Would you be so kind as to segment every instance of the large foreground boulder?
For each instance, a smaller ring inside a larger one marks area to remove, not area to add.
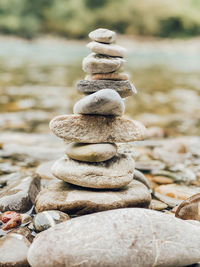
[[[135,208],[121,209],[102,212],[90,215],[82,216],[60,224],[38,235],[31,246],[28,253],[28,261],[32,267],[82,266],[93,267],[113,266],[125,267],[129,266],[138,267],[163,266],[168,267],[185,266],[200,261],[200,227],[179,219],[155,211]]]

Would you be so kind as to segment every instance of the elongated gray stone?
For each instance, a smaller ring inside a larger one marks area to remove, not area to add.
[[[97,54],[93,53],[92,53],[83,59],[82,65],[83,71],[90,74],[103,73],[110,73],[116,71],[121,68],[125,60],[121,58],[115,58],[104,55]]]
[[[90,162],[100,162],[108,160],[115,156],[117,152],[117,147],[115,144],[109,143],[88,144],[84,143],[73,143],[75,142],[68,144],[66,148],[66,153],[70,158],[81,161]]]
[[[99,43],[94,41],[89,43],[88,42],[87,46],[91,51],[92,52],[99,54],[110,56],[117,57],[124,57],[126,52],[126,49],[118,45],[114,44],[107,44]]]
[[[76,185],[83,186],[81,187],[98,188],[106,189],[115,188],[120,188],[125,186],[132,181],[133,177],[134,165],[134,160],[129,156],[125,154],[119,154],[119,152],[116,156],[109,160],[103,162],[95,163],[84,162],[76,161],[71,159],[66,156],[56,161],[52,167],[52,172],[57,178],[69,183]]]
[[[74,216],[78,216],[90,213],[119,208],[132,207],[141,207],[148,208],[151,200],[151,195],[148,189],[141,183],[137,181],[132,180],[127,186],[115,191],[111,190],[93,189],[89,189],[76,186],[66,183],[62,181],[57,181],[48,186],[40,192],[36,200],[36,208],[37,212],[46,211],[53,209],[57,209],[68,213]]]
[[[100,29],[97,29],[89,33],[89,38],[90,38],[95,41],[105,43],[111,43],[115,41],[116,39],[116,33],[113,31],[103,28],[98,28]]]
[[[103,142],[108,143],[125,142],[129,142],[143,139],[145,136],[145,128],[140,122],[133,120],[128,119],[121,117],[108,116],[94,115],[62,115],[54,118],[50,123],[50,129],[54,134],[68,142],[94,143],[101,143]]]
[[[124,114],[125,106],[123,101],[120,96],[115,90],[109,89],[103,89],[95,93],[87,96],[78,101],[74,106],[73,111],[76,114],[89,114],[108,115],[121,116]]]
[[[87,80],[80,80],[76,85],[77,88],[81,93],[88,94],[94,93],[98,91],[106,88],[110,88],[118,92],[121,97],[125,97],[130,96],[137,92],[135,88],[131,82],[130,84],[130,81],[123,80],[125,81],[104,80],[95,80],[91,81]]]
[[[32,267],[49,267],[66,266],[70,267],[74,266],[87,267],[107,266],[112,267],[126,267],[130,266],[135,267],[176,267],[189,265],[200,261],[200,227],[157,211],[135,208],[128,208],[101,212],[72,219],[55,226],[42,233],[35,239],[30,248],[28,254],[28,261]]]

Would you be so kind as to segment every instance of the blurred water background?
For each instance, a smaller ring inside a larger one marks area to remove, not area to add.
[[[141,120],[149,127],[156,127],[162,129],[164,136],[191,135],[198,135],[200,128],[200,28],[200,1],[177,0],[161,2],[160,0],[139,1],[127,0],[72,0],[37,0],[33,1],[23,0],[0,0],[0,127],[1,131],[43,132],[49,132],[48,123],[53,116],[65,113],[72,113],[73,104],[81,97],[77,92],[75,84],[78,79],[85,78],[81,66],[82,58],[90,52],[85,46],[88,41],[87,36],[88,32],[98,27],[107,27],[119,33],[118,43],[124,46],[128,49],[125,69],[130,75],[132,81],[138,90],[138,94],[126,99],[126,115]]]

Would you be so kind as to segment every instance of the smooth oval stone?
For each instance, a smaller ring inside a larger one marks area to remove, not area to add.
[[[27,259],[27,255],[30,244],[30,243],[27,238],[20,234],[14,233],[10,233],[5,236],[1,238],[0,239],[0,266],[10,267],[15,266],[24,267],[28,267],[29,265]]]
[[[50,123],[50,129],[54,134],[68,142],[93,143],[102,143],[129,142],[143,139],[145,136],[145,128],[140,122],[133,120],[128,119],[121,117],[108,116],[94,115],[63,115],[54,118]]]
[[[107,44],[99,43],[94,41],[89,43],[88,42],[87,46],[91,51],[92,52],[98,54],[110,56],[115,57],[124,57],[126,52],[126,49],[118,45],[114,44]]]
[[[188,220],[196,220],[200,221],[200,193],[198,193],[183,201],[177,208],[175,214],[175,216],[181,219]]]
[[[90,144],[80,143],[73,143],[75,142],[68,144],[66,149],[66,153],[70,158],[81,161],[90,162],[100,162],[108,160],[115,156],[117,152],[117,147],[115,144],[107,143]]]
[[[118,92],[121,97],[125,97],[133,95],[135,93],[137,93],[136,89],[130,81],[123,81],[105,80],[95,80],[91,81],[87,80],[80,80],[76,85],[77,88],[79,92],[86,94],[90,94],[106,88],[111,88],[116,91]]]
[[[35,216],[33,220],[35,230],[39,232],[42,231],[46,230],[51,227],[55,225],[70,219],[70,217],[66,214],[60,211],[56,210],[47,210],[49,211],[44,211],[37,214]]]
[[[93,53],[92,53],[83,59],[82,65],[83,71],[90,74],[101,73],[110,73],[116,71],[121,68],[125,60],[121,58],[115,58],[104,55],[97,54]]]
[[[137,181],[132,180],[127,186],[117,190],[113,191],[113,190],[94,189],[80,187],[61,181],[54,182],[41,191],[37,198],[36,203],[36,209],[38,213],[45,210],[56,209],[66,212],[74,216],[78,216],[90,213],[119,208],[132,207],[141,207],[148,208],[151,200],[151,195],[147,188],[141,183]]]
[[[163,202],[160,201],[155,199],[152,199],[150,205],[150,209],[156,210],[160,211],[168,208],[168,205]]]
[[[134,176],[132,177],[136,180],[137,180],[145,185],[147,188],[151,190],[151,186],[149,181],[142,172],[139,171],[135,169],[134,172]]]
[[[87,75],[85,78],[85,80],[127,80],[129,79],[129,75],[125,73],[117,73],[113,72],[115,73],[107,73]]]
[[[52,172],[57,178],[69,183],[77,185],[84,187],[109,189],[110,188],[120,188],[125,186],[132,181],[133,177],[134,165],[134,160],[126,154],[118,154],[111,159],[107,161],[97,163],[93,163],[76,161],[71,159],[66,156],[56,161],[52,167]]]
[[[124,114],[125,106],[123,101],[119,94],[114,90],[110,89],[103,89],[93,94],[87,96],[78,101],[74,106],[73,111],[76,114],[89,114],[108,115],[121,116]]]
[[[105,43],[111,43],[115,41],[116,39],[116,33],[113,31],[103,28],[98,28],[100,29],[97,29],[89,33],[89,38],[90,38],[95,41]]]
[[[127,208],[101,212],[76,218],[55,226],[43,232],[35,239],[30,248],[28,254],[28,262],[33,267],[49,267],[66,266],[70,267],[75,266],[93,266],[125,267],[129,266],[136,267],[151,267],[149,266],[169,267],[186,266],[198,262],[200,258],[200,240],[200,227],[157,211],[138,208]]]

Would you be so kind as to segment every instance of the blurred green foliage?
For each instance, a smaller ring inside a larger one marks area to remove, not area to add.
[[[72,38],[83,38],[87,36],[88,32],[98,27],[104,27],[115,30],[121,33],[167,37],[183,37],[192,36],[200,34],[200,0],[0,0],[0,33],[14,34],[30,38],[42,33],[50,33],[57,34]]]

